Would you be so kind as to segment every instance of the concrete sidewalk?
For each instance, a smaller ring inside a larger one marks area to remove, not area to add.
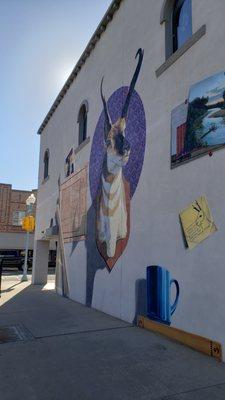
[[[6,279],[0,304],[0,327],[16,325],[30,334],[21,341],[0,344],[0,400],[7,400],[121,400],[160,400],[225,400],[225,365],[215,360],[162,337],[141,329],[69,300],[56,295],[51,288],[51,283],[45,288],[24,283],[12,286],[16,283]]]

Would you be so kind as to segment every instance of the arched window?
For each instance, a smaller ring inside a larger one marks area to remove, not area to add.
[[[78,116],[79,130],[79,134],[78,145],[80,145],[87,137],[87,108],[86,103],[83,103],[80,108]]]
[[[172,24],[173,28],[173,52],[174,52],[182,46],[192,35],[192,11],[191,0],[177,0],[174,7],[173,12]]]
[[[45,152],[44,157],[44,179],[46,179],[49,175],[49,151],[48,148]]]
[[[65,173],[66,177],[67,177],[74,172],[74,163],[73,150],[72,148],[66,158],[65,163]]]
[[[161,24],[165,21],[165,41],[166,59],[168,58],[181,47],[185,44],[185,43],[192,35],[192,0],[165,0],[162,8],[160,20]]]

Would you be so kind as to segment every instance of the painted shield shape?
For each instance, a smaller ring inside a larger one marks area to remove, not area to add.
[[[143,58],[143,52],[140,48],[136,55],[139,56],[138,63],[133,77],[129,87],[122,87],[113,93],[107,103],[103,94],[103,79],[101,85],[101,96],[103,104],[103,110],[96,127],[93,139],[91,152],[89,169],[90,189],[92,200],[94,202],[96,211],[96,242],[98,250],[105,261],[109,271],[111,271],[116,262],[124,251],[127,245],[130,233],[130,202],[137,187],[143,165],[146,137],[146,125],[144,108],[139,95],[134,89],[140,70]]]

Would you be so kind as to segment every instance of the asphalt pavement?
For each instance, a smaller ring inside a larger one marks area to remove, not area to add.
[[[54,290],[54,275],[50,275],[48,283],[45,287],[31,285],[30,281],[21,283],[20,275],[3,276],[3,291],[0,300],[0,400],[9,400],[125,400],[225,400],[225,364],[170,340],[120,320],[57,295]]]

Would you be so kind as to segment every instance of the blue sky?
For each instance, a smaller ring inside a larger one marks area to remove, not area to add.
[[[201,81],[196,84],[195,84],[190,88],[189,99],[190,102],[197,97],[209,97],[209,99],[216,96],[220,95],[222,101],[222,95],[225,88],[225,75],[224,71],[219,73],[214,75]],[[218,98],[217,101],[219,100]]]
[[[0,182],[12,184],[14,189],[31,189],[37,187],[39,148],[39,137],[36,133],[57,95],[111,2],[111,0],[0,0],[0,44],[1,64],[0,85],[1,89],[0,106]]]

